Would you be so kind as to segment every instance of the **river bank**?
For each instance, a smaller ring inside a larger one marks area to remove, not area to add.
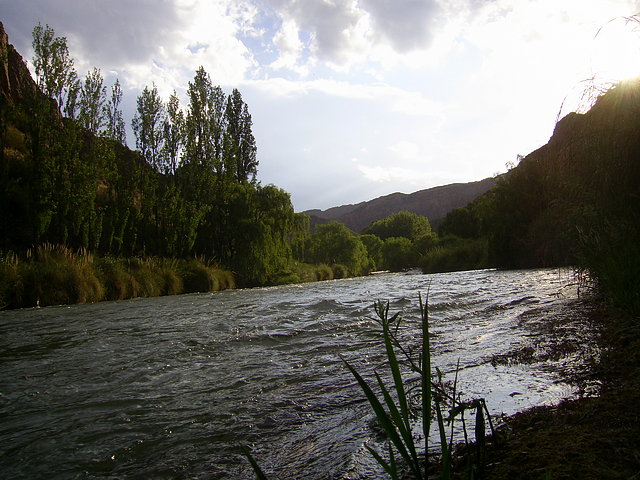
[[[602,329],[598,341],[602,355],[588,372],[568,372],[574,384],[599,383],[597,396],[588,391],[580,398],[563,401],[556,406],[536,407],[509,417],[492,440],[488,443],[486,467],[481,478],[496,480],[530,479],[581,479],[583,480],[640,478],[640,418],[637,407],[640,397],[640,330],[636,319],[612,310],[601,304],[595,304],[590,319]]]

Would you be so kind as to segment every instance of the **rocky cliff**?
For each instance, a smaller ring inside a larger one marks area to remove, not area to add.
[[[8,41],[8,37],[1,22],[0,23],[0,94],[7,100],[14,104],[18,104],[30,97],[34,95],[37,90],[36,85],[22,57]]]

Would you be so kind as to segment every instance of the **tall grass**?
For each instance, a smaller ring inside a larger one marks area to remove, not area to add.
[[[0,256],[0,308],[13,308],[97,302],[103,300],[119,300],[138,297],[147,297],[196,292],[205,292],[235,288],[235,281],[233,274],[204,259],[181,260],[152,257],[146,258],[134,258],[96,257],[85,250],[73,251],[65,246],[46,244],[28,251],[21,257],[11,252]]]

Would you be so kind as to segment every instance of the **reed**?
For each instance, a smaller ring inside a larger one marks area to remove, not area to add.
[[[382,336],[385,347],[388,365],[392,380],[391,386],[387,387],[378,372],[374,372],[380,394],[376,394],[363,377],[343,358],[344,363],[357,380],[388,439],[388,460],[369,446],[366,447],[378,462],[392,478],[407,478],[403,468],[414,478],[419,480],[426,479],[431,471],[438,470],[441,479],[447,480],[453,477],[453,436],[456,419],[461,418],[465,435],[465,443],[469,444],[464,415],[465,411],[474,410],[476,414],[475,425],[475,462],[470,462],[465,473],[466,478],[474,478],[481,471],[484,460],[485,425],[487,421],[493,434],[493,426],[484,399],[464,401],[457,387],[459,364],[455,371],[453,386],[447,385],[440,370],[436,368],[435,377],[432,372],[429,327],[428,294],[424,301],[420,294],[421,328],[421,342],[418,357],[412,356],[412,351],[399,342],[397,333],[401,323],[400,313],[389,316],[389,303],[377,302],[374,306],[378,321],[382,328]],[[409,407],[410,403],[406,386],[409,382],[402,377],[402,364],[419,376],[419,395],[421,399],[421,414],[418,420],[422,423],[423,452],[418,452],[417,441],[412,434],[413,418]],[[439,466],[430,456],[429,442],[432,419],[434,412],[439,438]],[[403,463],[396,462],[394,451],[398,454]],[[447,437],[446,425],[450,425],[450,432]],[[448,406],[448,415],[444,417]]]
[[[409,347],[404,346],[399,340],[398,333],[402,320],[400,313],[390,315],[388,302],[377,301],[374,305],[377,321],[382,328],[382,337],[392,384],[387,386],[378,372],[374,371],[378,394],[347,360],[342,360],[361,388],[388,440],[386,453],[381,453],[369,446],[364,446],[392,479],[414,478],[418,480],[433,478],[434,471],[443,480],[453,479],[453,453],[454,423],[459,416],[462,422],[467,448],[469,444],[464,415],[467,410],[474,410],[476,414],[475,425],[475,458],[468,457],[467,466],[462,478],[472,479],[481,473],[484,460],[485,425],[487,421],[493,434],[493,425],[484,399],[463,400],[457,386],[458,382],[459,361],[455,373],[453,385],[449,387],[438,367],[432,375],[430,340],[428,294],[424,300],[419,294],[421,317],[421,340],[417,358]],[[440,453],[438,457],[430,454],[429,443],[433,415],[438,429]],[[247,448],[243,446],[243,453],[248,459],[258,479],[267,478]],[[403,375],[402,370],[407,368],[419,376],[417,392]],[[413,427],[417,420],[421,422],[423,445],[414,437]],[[412,408],[414,394],[420,397],[420,415],[416,416]],[[448,436],[446,430],[447,426],[451,428]]]

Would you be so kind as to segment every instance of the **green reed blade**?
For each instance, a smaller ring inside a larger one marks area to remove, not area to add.
[[[389,439],[397,449],[408,465],[412,465],[411,457],[400,437],[395,426],[386,412],[383,406],[367,383],[353,367],[343,358],[344,363],[354,376],[365,394],[376,416],[378,421],[383,428]],[[419,472],[414,473],[419,474]]]
[[[430,346],[428,316],[428,299],[429,291],[427,291],[427,295],[424,301],[420,293],[419,298],[421,312],[422,328],[422,348],[420,356],[421,368],[422,410],[423,435],[425,440],[425,458],[428,459],[428,449],[431,421],[431,404],[432,400],[431,387],[431,367]],[[427,467],[425,464],[425,471]]]
[[[448,441],[447,443],[445,428],[440,403],[437,396],[435,398],[437,421],[439,430],[442,456],[442,464],[441,479],[448,480],[451,478],[451,453],[448,447]]]
[[[404,421],[407,428],[410,428],[409,423],[409,417],[408,404],[403,380],[398,361],[392,344],[391,335],[389,329],[389,324],[387,321],[383,321],[383,335],[390,369],[393,377],[395,389],[398,396],[398,400],[402,414],[403,421]]]
[[[376,377],[389,411],[391,419],[398,430],[413,460],[413,469],[419,473],[420,473],[420,465],[411,429],[407,418],[405,422],[393,399],[378,373],[374,372]]]
[[[257,479],[260,480],[267,480],[267,477],[261,469],[255,460],[252,456],[249,449],[246,445],[241,445],[242,452],[247,458],[252,467]]]
[[[390,458],[390,462],[388,462],[383,458],[372,448],[365,444],[365,447],[373,456],[379,464],[380,464],[393,480],[399,480],[399,477],[395,460],[391,446],[389,446]]]

